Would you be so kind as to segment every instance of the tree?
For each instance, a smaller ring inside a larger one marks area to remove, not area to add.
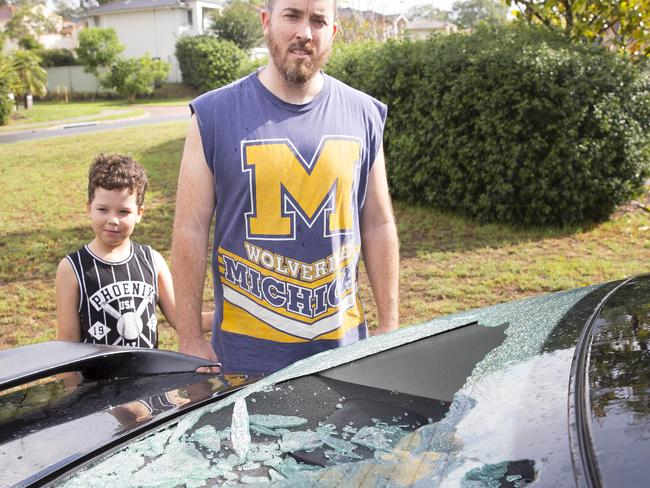
[[[635,60],[650,57],[650,0],[628,0],[624,1],[612,0],[506,0],[507,5],[516,7],[515,14],[520,18],[530,23],[541,23],[550,27],[559,27],[567,36],[599,43],[613,50],[617,50],[630,56]]]
[[[24,2],[14,11],[12,16],[5,26],[5,32],[7,37],[16,41],[22,49],[37,49],[42,47],[38,39],[41,35],[55,30],[55,25],[53,21],[45,15],[42,5],[30,0]]]
[[[448,21],[450,18],[450,12],[446,10],[442,10],[436,7],[432,3],[427,5],[422,5],[413,7],[408,10],[405,15],[409,20],[425,19],[430,20]]]
[[[480,23],[484,22],[492,25],[496,25],[505,23],[507,19],[507,9],[503,3],[495,0],[459,0],[454,3],[452,9],[452,16],[455,22],[459,27],[464,28],[474,27]]]
[[[85,67],[85,71],[97,75],[99,67],[109,67],[117,60],[119,55],[126,48],[119,41],[115,30],[111,28],[89,28],[81,31],[79,35],[79,46],[77,49],[77,57],[80,63]]]
[[[250,2],[243,0],[230,0],[226,7],[221,12],[217,11],[212,14],[212,24],[210,28],[211,32],[221,39],[225,40],[229,40],[233,42],[242,49],[247,50],[259,45],[263,38],[261,31],[257,7]]]
[[[237,79],[238,70],[242,64],[242,60],[246,58],[246,53],[231,41],[220,39],[213,36],[183,36],[176,43],[176,55],[182,75],[183,82],[204,92],[223,86]]]
[[[52,0],[55,6],[55,10],[58,15],[68,19],[80,16],[89,9],[115,1],[116,0]],[[0,5],[2,1],[0,0]]]
[[[383,15],[370,11],[362,11],[346,7],[338,9],[338,30],[336,38],[339,43],[351,43],[363,41],[380,41],[384,40],[388,21]]]
[[[23,98],[25,108],[28,108],[28,95],[44,96],[47,92],[46,84],[47,82],[47,73],[40,65],[41,59],[35,52],[24,50],[18,50],[11,54],[12,65],[17,78],[12,87],[16,95]]]
[[[18,84],[18,80],[17,75],[12,62],[8,57],[4,56],[0,52],[0,125],[3,125],[7,123],[12,112],[13,107],[13,103],[9,98],[9,94],[14,90],[11,88]]]
[[[132,103],[138,95],[151,94],[154,89],[154,84],[163,80],[167,77],[171,68],[170,64],[161,60],[154,60],[148,54],[140,58],[120,59],[113,62],[108,73],[100,79],[101,85],[107,88],[113,88],[120,95],[125,98]]]

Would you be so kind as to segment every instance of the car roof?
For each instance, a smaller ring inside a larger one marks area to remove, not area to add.
[[[237,390],[250,379],[235,375],[228,376],[200,375],[193,371],[207,363],[202,359],[169,351],[58,342],[49,342],[0,352],[0,463],[3,467],[3,486],[26,486],[42,484],[81,463],[183,412],[190,411],[206,402]]]

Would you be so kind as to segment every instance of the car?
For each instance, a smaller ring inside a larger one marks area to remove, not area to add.
[[[194,372],[204,361],[173,352],[53,342],[0,351],[0,463],[3,467],[2,486],[116,487],[121,486],[191,487],[270,483],[294,487],[376,486],[505,487],[626,487],[647,486],[650,475],[650,275],[645,275],[458,313],[312,356],[264,378],[241,375],[200,375]]]

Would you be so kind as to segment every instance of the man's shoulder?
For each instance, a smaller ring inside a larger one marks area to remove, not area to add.
[[[193,112],[198,108],[204,106],[213,106],[216,104],[232,101],[233,97],[238,95],[249,86],[249,79],[251,75],[248,75],[229,84],[209,91],[199,96],[190,102],[190,106]]]
[[[333,91],[339,92],[344,98],[347,103],[354,103],[359,105],[363,108],[373,110],[377,110],[383,119],[385,117],[387,110],[387,105],[370,95],[345,83],[344,82],[325,73],[324,76],[328,77]]]

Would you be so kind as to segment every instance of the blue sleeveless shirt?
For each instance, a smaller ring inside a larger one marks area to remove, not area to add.
[[[215,304],[212,344],[226,372],[270,373],[315,353],[354,342],[368,336],[362,305],[358,297],[357,272],[360,255],[360,220],[367,188],[368,174],[380,148],[387,109],[384,104],[326,75],[321,92],[306,105],[287,104],[267,90],[254,73],[227,86],[207,93],[192,101],[190,107],[197,118],[205,156],[213,176],[217,201],[212,262]]]

